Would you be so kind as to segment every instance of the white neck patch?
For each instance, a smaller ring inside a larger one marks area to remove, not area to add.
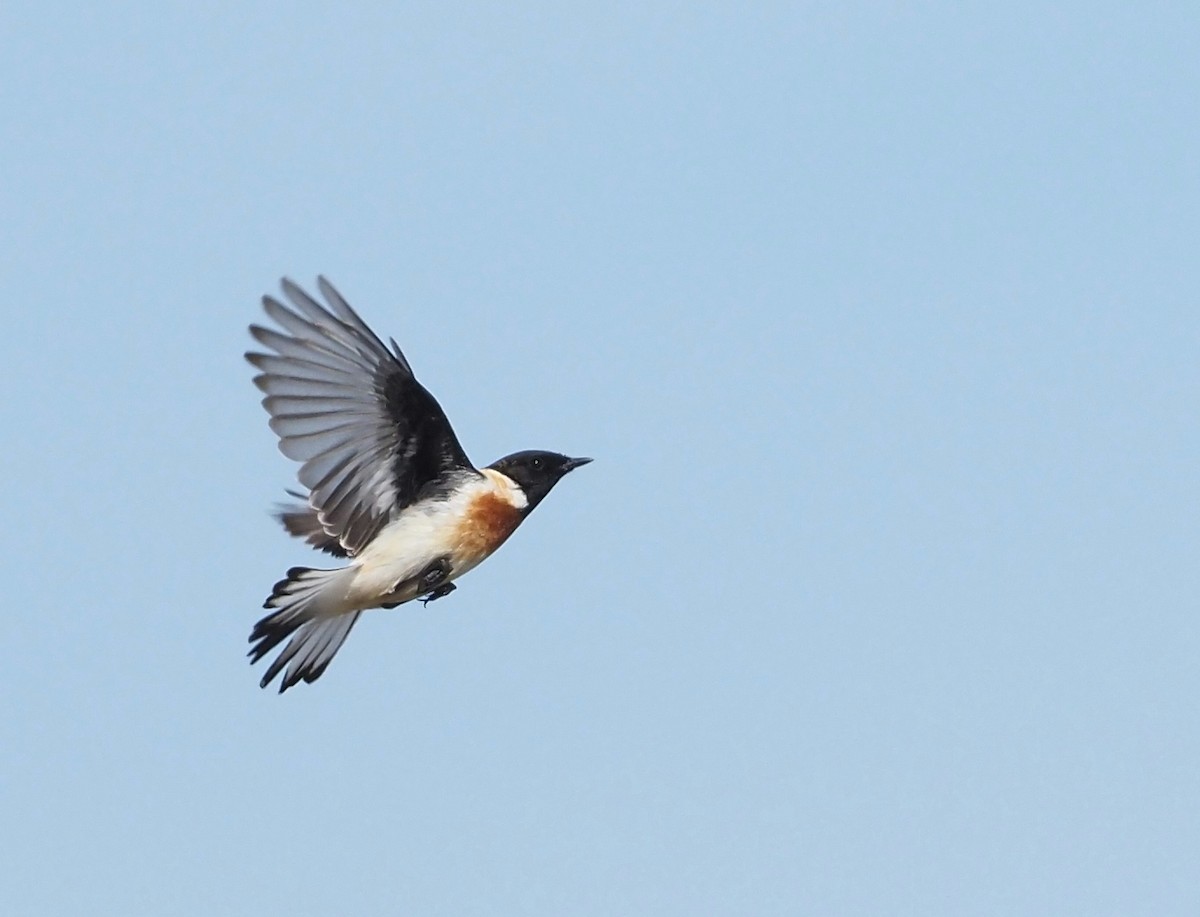
[[[493,491],[501,498],[517,509],[525,509],[529,504],[527,496],[521,487],[514,481],[502,473],[490,468],[485,468],[480,471],[490,483]]]

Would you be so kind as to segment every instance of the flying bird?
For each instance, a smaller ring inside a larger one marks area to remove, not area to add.
[[[479,470],[471,464],[438,401],[416,380],[412,368],[393,338],[390,351],[323,276],[318,279],[321,303],[285,277],[281,285],[289,305],[264,295],[263,310],[282,330],[252,324],[250,334],[271,353],[249,352],[245,357],[260,373],[254,377],[282,453],[301,464],[297,477],[308,493],[289,491],[300,502],[282,507],[276,516],[290,534],[348,563],[335,569],[290,568],[262,606],[273,611],[256,623],[250,636],[252,665],[288,640],[259,683],[264,688],[283,671],[279,691],[320,678],[364,610],[395,607],[418,598],[427,603],[455,590],[455,581],[495,552],[566,473],[592,460],[539,450],[515,452]]]

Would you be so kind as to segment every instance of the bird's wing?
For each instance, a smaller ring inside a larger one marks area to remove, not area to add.
[[[327,552],[336,557],[347,557],[347,552],[339,540],[325,531],[318,514],[308,503],[304,494],[289,489],[287,493],[299,501],[295,503],[279,504],[274,515],[291,535],[303,539],[314,548]]]
[[[279,448],[286,456],[302,463],[297,477],[311,491],[308,500],[324,531],[352,556],[371,540],[394,512],[412,503],[423,490],[449,482],[456,471],[474,470],[437,400],[415,379],[409,364],[393,339],[390,352],[323,276],[317,282],[326,304],[320,304],[286,277],[281,287],[292,308],[269,296],[262,298],[265,311],[283,330],[251,325],[251,335],[272,353],[247,352],[246,359],[260,371],[253,381],[266,395],[262,403],[271,416],[270,425],[280,438]]]

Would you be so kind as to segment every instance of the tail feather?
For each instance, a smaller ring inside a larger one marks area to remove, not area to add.
[[[343,609],[341,597],[344,593],[338,582],[353,572],[347,568],[323,570],[296,567],[288,570],[287,577],[276,584],[264,607],[277,610],[258,621],[249,638],[253,645],[248,655],[253,665],[290,637],[290,641],[271,663],[259,684],[264,688],[287,666],[286,672],[280,684],[280,693],[302,681],[310,683],[322,674],[349,634],[362,611]]]

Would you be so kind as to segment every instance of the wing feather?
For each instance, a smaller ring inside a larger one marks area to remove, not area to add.
[[[268,352],[249,352],[245,358],[260,371],[253,382],[265,395],[263,402],[283,454],[301,463],[297,478],[309,489],[308,505],[326,538],[322,539],[302,510],[288,510],[280,517],[292,532],[332,552],[335,545],[351,557],[363,548],[393,514],[433,487],[449,486],[455,475],[474,470],[438,402],[414,377],[409,363],[393,340],[389,350],[323,276],[317,284],[325,303],[319,302],[290,280],[281,281],[286,303],[269,296],[263,298],[264,312],[279,328],[252,325],[249,332]]]

